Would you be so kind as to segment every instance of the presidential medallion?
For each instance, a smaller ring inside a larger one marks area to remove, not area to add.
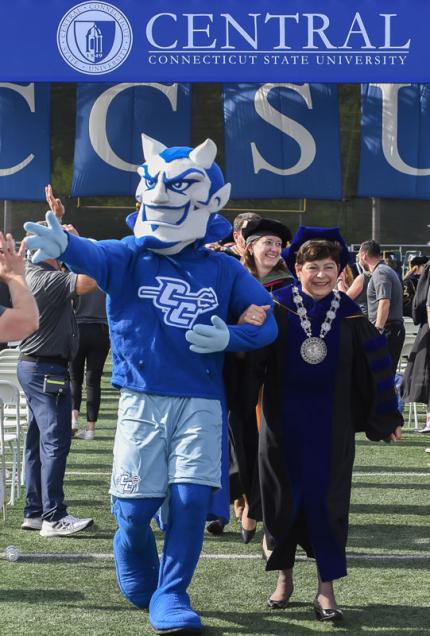
[[[327,348],[326,344],[322,338],[316,337],[309,337],[304,340],[301,346],[300,351],[301,356],[303,360],[309,364],[318,364],[322,362],[325,358],[327,354]]]

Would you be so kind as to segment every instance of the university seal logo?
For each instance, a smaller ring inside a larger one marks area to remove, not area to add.
[[[57,46],[65,62],[74,69],[84,74],[97,75],[109,73],[122,64],[130,53],[133,38],[130,23],[124,14],[118,9],[110,4],[98,2],[86,2],[77,5],[65,14],[61,20],[57,32]]]

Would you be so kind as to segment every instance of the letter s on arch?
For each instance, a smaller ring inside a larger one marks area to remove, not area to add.
[[[284,87],[296,91],[304,100],[308,108],[312,110],[312,101],[309,84],[298,85],[289,83],[266,83],[257,90],[254,100],[257,114],[265,121],[279,130],[293,138],[299,145],[301,154],[297,163],[293,166],[289,168],[279,168],[271,164],[265,160],[258,150],[254,142],[251,143],[251,149],[255,174],[264,169],[281,176],[287,176],[297,174],[307,169],[312,163],[316,154],[316,145],[313,137],[306,128],[297,122],[278,111],[269,104],[268,97],[270,91],[278,87]]]

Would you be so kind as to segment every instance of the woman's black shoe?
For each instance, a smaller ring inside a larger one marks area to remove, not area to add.
[[[289,605],[289,599],[285,600],[274,600],[270,598],[269,598],[267,602],[267,606],[268,608],[277,610],[278,609],[284,609],[288,607]]]
[[[314,609],[316,617],[319,621],[335,621],[343,619],[343,614],[342,610],[329,608],[330,609],[323,609],[321,605],[316,598],[314,601]]]
[[[256,532],[256,527],[252,530],[247,530],[242,527],[244,526],[241,526],[241,533],[243,541],[246,544],[250,543],[254,536]]]
[[[219,518],[209,522],[206,527],[207,531],[214,536],[219,536],[223,534],[224,528],[225,523]]]

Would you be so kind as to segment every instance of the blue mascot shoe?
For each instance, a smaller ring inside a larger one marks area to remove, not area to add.
[[[198,634],[202,632],[203,627],[199,616],[191,607],[187,589],[190,583],[201,552],[205,525],[212,489],[208,486],[184,483],[171,484],[170,490],[169,513],[163,555],[160,565],[160,572],[158,588],[151,598],[149,609],[149,619],[152,626],[158,634]]]
[[[117,521],[118,528],[114,536],[113,543],[117,581],[121,592],[128,601],[140,609],[148,609],[151,597],[157,587],[159,574],[159,560],[154,535],[150,526],[150,521],[163,499],[124,499],[116,498],[112,508]]]
[[[116,532],[113,540],[113,548],[115,559],[116,574],[118,585],[124,597],[131,603],[140,609],[148,609],[151,598],[157,587],[159,572],[159,561],[154,538],[152,531],[149,529],[145,554],[135,553],[125,549],[121,543],[121,539],[119,531]]]
[[[198,634],[202,633],[203,627],[200,618],[196,612],[191,608],[189,596],[186,592],[180,593],[171,592],[167,593],[162,590],[157,590],[152,596],[150,604],[150,622],[157,634],[165,635],[172,634],[176,635],[179,634]]]

